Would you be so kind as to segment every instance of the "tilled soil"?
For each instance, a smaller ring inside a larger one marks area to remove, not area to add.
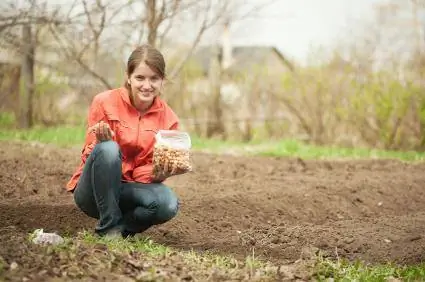
[[[329,256],[353,260],[359,259],[372,263],[384,263],[388,261],[408,264],[423,261],[425,254],[425,164],[409,164],[394,160],[310,161],[298,159],[232,156],[225,156],[197,153],[193,157],[195,172],[169,179],[166,183],[176,191],[181,201],[181,208],[177,217],[168,223],[152,228],[145,233],[155,241],[176,248],[202,250],[226,254],[241,258],[252,255],[280,264],[291,263],[303,257],[307,250],[320,250]],[[8,248],[4,247],[5,239],[30,232],[37,228],[71,236],[84,229],[93,229],[95,221],[87,217],[74,206],[72,195],[66,192],[64,187],[79,161],[80,148],[69,149],[35,143],[13,142],[2,141],[0,146],[0,229],[3,239],[0,243],[0,256],[8,263],[20,253],[19,248],[24,244],[7,241]]]

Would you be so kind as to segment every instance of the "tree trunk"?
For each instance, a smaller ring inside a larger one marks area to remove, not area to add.
[[[156,0],[147,0],[147,14],[148,34],[148,44],[155,47],[156,45],[157,31],[158,27],[156,11]]]
[[[21,74],[20,95],[19,120],[19,124],[20,128],[29,128],[33,126],[33,104],[32,106],[34,91],[34,68],[35,42],[32,37],[32,33],[30,25],[24,25],[22,32],[22,69]]]
[[[206,133],[208,138],[218,135],[223,139],[227,139],[226,132],[223,122],[223,116],[221,96],[221,76],[222,72],[221,67],[220,52],[218,48],[214,48],[214,53],[211,59],[210,71],[209,75],[210,89],[210,99],[209,116],[208,120]]]

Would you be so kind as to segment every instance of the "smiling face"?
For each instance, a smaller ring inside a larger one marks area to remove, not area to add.
[[[131,91],[132,100],[135,107],[141,111],[145,110],[152,104],[155,97],[159,95],[162,86],[163,80],[160,75],[150,68],[145,62],[141,62],[135,69],[133,73],[128,77],[128,83],[130,87]]]
[[[160,93],[165,76],[165,62],[163,56],[157,49],[147,45],[142,45],[135,49],[131,54],[128,60],[127,69],[127,79],[125,85],[129,92],[132,103],[140,112],[146,111],[152,104],[154,100]]]

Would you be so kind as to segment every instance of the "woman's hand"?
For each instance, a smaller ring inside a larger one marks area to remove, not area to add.
[[[115,135],[111,128],[110,128],[109,124],[103,121],[100,121],[100,122],[92,126],[90,129],[91,132],[95,133],[96,137],[96,138],[99,142],[108,141],[112,139]]]

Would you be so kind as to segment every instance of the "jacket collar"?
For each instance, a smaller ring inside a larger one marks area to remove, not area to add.
[[[147,114],[155,112],[164,111],[164,104],[160,97],[156,97],[153,102],[153,103],[149,109],[143,114]],[[121,87],[119,90],[121,97],[126,104],[132,108],[136,110],[134,106],[132,104],[130,99],[129,92],[125,87]]]

